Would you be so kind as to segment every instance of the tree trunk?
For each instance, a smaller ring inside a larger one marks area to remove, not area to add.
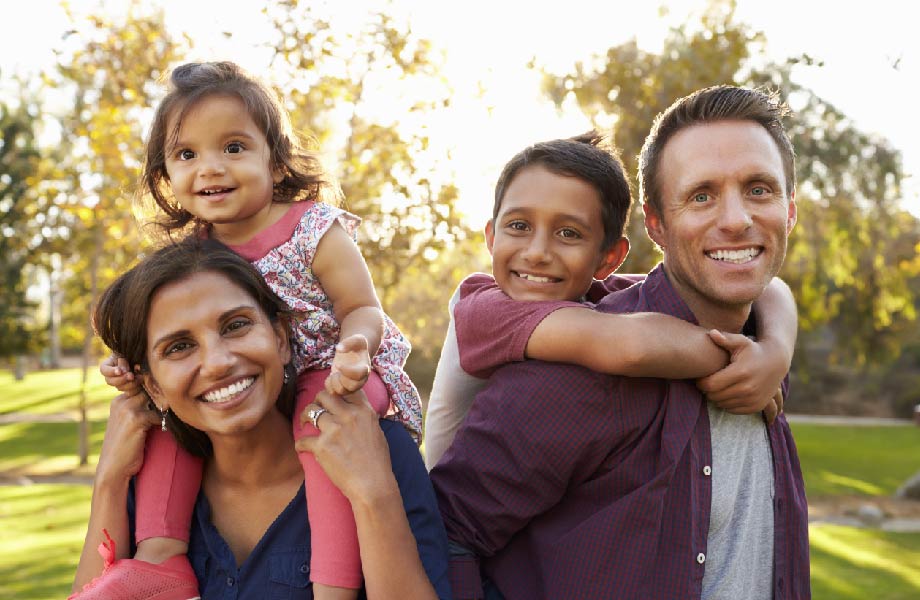
[[[88,465],[89,445],[89,427],[87,405],[87,395],[86,391],[91,357],[92,343],[94,335],[91,319],[87,317],[86,328],[81,359],[82,375],[79,402],[79,462],[80,466]],[[97,217],[93,225],[94,231],[94,244],[90,264],[90,293],[91,301],[90,306],[94,305],[97,296],[98,268],[103,247],[103,228]]]

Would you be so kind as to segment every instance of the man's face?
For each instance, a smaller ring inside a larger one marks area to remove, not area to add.
[[[663,249],[665,269],[672,283],[694,312],[727,309],[749,308],[780,268],[785,256],[788,235],[795,224],[796,210],[794,200],[785,188],[785,178],[779,149],[766,130],[753,121],[721,121],[691,126],[680,131],[666,143],[661,158],[661,215],[646,205],[646,227],[651,238]]]
[[[486,227],[486,241],[492,257],[492,271],[497,284],[509,297],[521,301],[546,300],[577,300],[587,292],[593,278],[605,278],[620,264],[628,251],[628,242],[623,238],[603,252],[604,228],[599,194],[590,183],[576,177],[557,174],[538,164],[523,169],[513,178],[504,195],[498,214]]]

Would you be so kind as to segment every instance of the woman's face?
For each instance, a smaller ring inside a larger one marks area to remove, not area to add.
[[[291,357],[284,326],[271,322],[252,296],[221,273],[201,272],[162,287],[154,295],[147,321],[149,374],[145,380],[145,385],[160,409],[169,408],[184,422],[205,432],[214,440],[215,436],[239,434],[253,430],[274,408],[283,383],[283,368]]]

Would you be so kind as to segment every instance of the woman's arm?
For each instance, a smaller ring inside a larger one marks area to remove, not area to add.
[[[323,391],[317,397],[317,403],[327,410],[317,419],[320,436],[302,438],[296,442],[297,450],[312,452],[331,480],[351,502],[356,521],[367,596],[371,598],[400,600],[438,598],[420,557],[417,543],[410,526],[390,460],[390,453],[376,414],[360,393],[351,396],[349,401]],[[419,456],[419,467],[424,471]],[[300,417],[305,420],[308,411]],[[307,408],[318,408],[316,404]]]
[[[142,466],[146,430],[159,422],[156,414],[147,408],[149,398],[142,392],[133,395],[119,394],[112,402],[101,452],[96,470],[91,505],[91,512],[84,544],[74,579],[73,590],[77,591],[102,572],[105,563],[97,548],[105,539],[103,529],[107,531],[115,545],[116,559],[128,557],[130,548],[129,529],[126,506],[129,482]]]
[[[357,246],[341,225],[335,222],[318,243],[313,264],[313,270],[333,306],[340,329],[339,343],[333,365],[333,372],[327,381],[327,389],[332,393],[344,394],[358,390],[364,385],[371,368],[371,358],[379,349],[384,329],[383,313],[366,264]]]

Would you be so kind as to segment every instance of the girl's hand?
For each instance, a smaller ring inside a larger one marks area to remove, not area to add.
[[[708,400],[728,412],[736,414],[752,414],[763,410],[770,424],[782,410],[782,394],[776,394],[786,373],[779,361],[774,360],[769,348],[740,334],[727,334],[713,329],[709,334],[714,343],[730,353],[730,364],[714,374],[697,380],[697,387],[706,394]]]
[[[345,398],[321,390],[314,402],[306,407],[299,417],[302,423],[310,422],[310,410],[325,409],[315,422],[320,434],[316,436],[306,436],[296,441],[295,446],[298,451],[312,452],[332,482],[353,502],[359,500],[366,501],[392,490],[395,483],[387,443],[379,423],[379,417],[368,402],[363,392],[354,393]]]
[[[325,382],[325,390],[331,394],[343,396],[360,390],[366,384],[371,368],[371,361],[368,350],[368,341],[364,335],[356,334],[341,340],[336,346],[336,351],[330,373]]]
[[[136,379],[135,375],[130,368],[125,359],[115,354],[112,354],[100,364],[100,371],[104,378],[107,384],[126,394],[131,395],[140,392],[141,388]]]
[[[110,411],[96,473],[98,478],[106,478],[126,481],[135,475],[140,469],[143,463],[146,434],[147,429],[153,426],[159,426],[160,417],[156,411],[151,410],[148,397],[144,392],[131,395],[124,393],[114,398],[110,406]]]

